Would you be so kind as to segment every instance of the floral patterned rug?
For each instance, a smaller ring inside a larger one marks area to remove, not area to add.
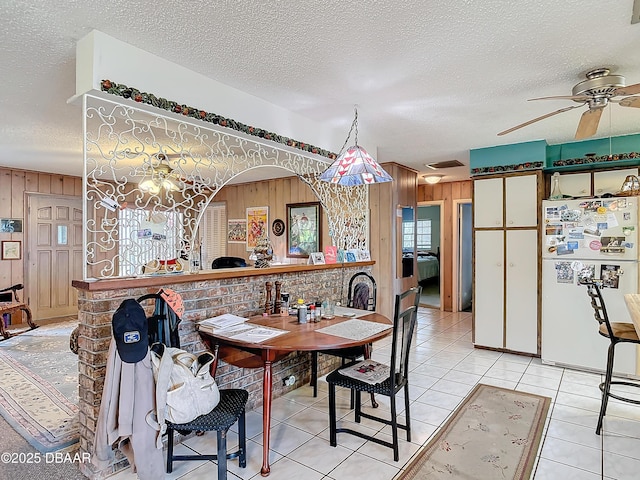
[[[529,479],[534,465],[551,400],[547,397],[485,385],[479,383],[461,404],[431,441],[416,456],[396,480],[475,479],[487,479],[522,480]]]
[[[0,342],[0,413],[8,423],[41,453],[53,451],[66,447],[78,441],[78,375],[77,356],[69,350],[69,335],[78,322],[74,320],[42,326]]]

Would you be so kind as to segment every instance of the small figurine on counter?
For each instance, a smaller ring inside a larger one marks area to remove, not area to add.
[[[268,268],[273,257],[273,249],[269,239],[267,236],[262,236],[264,237],[259,238],[253,251],[253,255],[256,257],[255,266],[257,268]]]

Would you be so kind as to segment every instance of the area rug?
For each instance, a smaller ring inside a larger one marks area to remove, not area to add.
[[[416,456],[396,480],[473,479],[489,480],[487,479],[521,480],[530,479],[550,403],[550,398],[527,393],[479,384],[463,401],[435,436]]]
[[[7,422],[42,454],[64,448],[78,441],[79,435],[78,412],[78,375],[77,356],[69,350],[69,336],[78,321],[67,321],[60,323],[45,325],[0,342],[0,413]]]

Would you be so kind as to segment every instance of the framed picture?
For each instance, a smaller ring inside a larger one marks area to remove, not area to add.
[[[15,219],[7,218],[9,219],[2,218],[4,219],[0,219],[0,233],[20,233],[23,231],[22,226],[22,219]]]
[[[247,223],[246,219],[228,219],[228,223],[227,238],[228,243],[246,243],[247,235]]]
[[[287,204],[287,251],[286,256],[293,258],[308,258],[312,252],[322,252],[321,240],[322,236],[321,229],[321,216],[322,210],[319,202],[311,202],[309,203]]]
[[[268,236],[268,230],[269,226],[268,217],[268,207],[250,207],[246,209],[246,251],[252,251],[256,246],[259,238]]]
[[[2,260],[14,260],[21,259],[21,241],[1,241],[1,252]]]

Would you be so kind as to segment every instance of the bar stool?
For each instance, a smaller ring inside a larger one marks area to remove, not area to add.
[[[600,411],[596,430],[596,434],[600,435],[609,397],[622,401],[635,404],[640,404],[640,400],[620,396],[611,392],[611,385],[621,385],[635,387],[640,387],[640,384],[622,380],[612,381],[614,361],[615,348],[618,343],[625,343],[640,344],[640,340],[632,323],[626,323],[610,322],[600,288],[596,281],[582,281],[582,283],[587,286],[587,292],[591,300],[591,305],[594,310],[594,316],[599,324],[599,334],[609,339],[610,343],[608,351],[605,380],[599,386],[602,393],[602,398]]]

